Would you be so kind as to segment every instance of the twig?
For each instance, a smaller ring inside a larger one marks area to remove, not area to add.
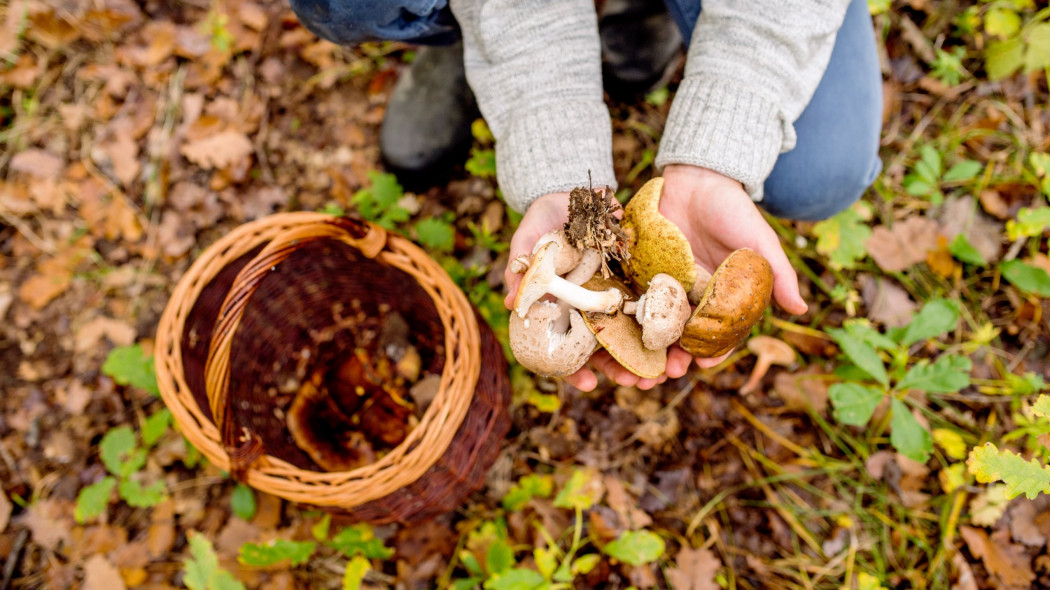
[[[12,581],[16,567],[20,560],[22,552],[29,536],[29,529],[23,529],[19,534],[15,541],[14,545],[5,565],[4,570],[3,578],[0,582],[0,590],[8,590]]]
[[[53,256],[57,254],[55,247],[36,234],[29,226],[16,216],[12,215],[3,205],[0,205],[0,218],[7,224],[13,227],[34,246],[46,254]]]

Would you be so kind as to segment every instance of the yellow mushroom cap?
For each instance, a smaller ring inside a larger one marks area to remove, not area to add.
[[[656,378],[665,372],[667,357],[667,349],[651,350],[645,347],[642,340],[642,329],[635,319],[620,310],[610,314],[591,312],[581,314],[587,326],[595,335],[599,344],[607,350],[614,359],[631,372],[643,378]],[[607,279],[597,275],[583,285],[590,290],[606,290],[612,288],[619,289],[627,298],[634,295],[622,282],[612,278]]]
[[[660,214],[659,205],[663,188],[663,177],[656,177],[647,182],[631,199],[626,206],[621,224],[628,236],[628,250],[630,254],[624,265],[629,279],[642,290],[647,289],[653,277],[661,273],[667,274],[678,280],[687,292],[692,289],[697,276],[691,246],[687,238],[675,224]]]

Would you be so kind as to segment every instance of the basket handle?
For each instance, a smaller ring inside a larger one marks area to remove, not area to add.
[[[233,338],[241,321],[248,302],[266,276],[293,253],[307,244],[320,240],[335,239],[356,248],[366,257],[375,258],[387,245],[387,232],[382,227],[365,221],[347,217],[332,218],[297,225],[276,236],[239,272],[226,296],[219,313],[211,341],[205,367],[206,391],[214,423],[220,430],[221,439],[230,461],[230,473],[236,480],[242,480],[247,468],[265,453],[261,439],[246,428],[238,433],[229,410],[230,401],[229,396],[230,360]]]

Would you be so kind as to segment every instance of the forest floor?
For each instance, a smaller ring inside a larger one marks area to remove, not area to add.
[[[385,43],[346,49],[318,39],[301,26],[285,2],[265,0],[9,0],[0,7],[0,517],[0,589],[238,588],[522,588],[561,587],[865,589],[891,588],[1012,589],[1050,587],[1049,408],[1038,401],[1050,369],[1050,208],[1049,25],[1031,2],[871,1],[884,79],[883,172],[860,204],[823,223],[773,222],[798,272],[810,312],[793,318],[773,309],[755,330],[792,345],[796,361],[770,370],[752,395],[739,395],[756,362],[745,348],[721,364],[642,392],[603,381],[589,394],[512,366],[511,429],[483,486],[449,514],[419,525],[361,525],[240,485],[186,444],[159,396],[150,357],[162,313],[177,282],[207,247],[243,223],[288,211],[348,212],[382,222],[420,244],[445,267],[499,336],[506,333],[501,278],[516,217],[498,198],[490,134],[478,122],[470,160],[442,187],[406,193],[381,170],[377,134],[391,88],[412,57],[412,46]],[[654,174],[652,162],[676,82],[633,104],[612,104],[616,174],[627,197]]]

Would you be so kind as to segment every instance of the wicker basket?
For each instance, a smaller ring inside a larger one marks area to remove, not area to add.
[[[496,338],[442,268],[414,244],[367,222],[316,213],[277,214],[239,227],[206,250],[176,286],[160,323],[156,343],[156,369],[162,396],[185,436],[215,465],[257,489],[293,501],[314,505],[372,522],[417,522],[455,508],[469,492],[480,487],[509,427],[507,365]],[[438,393],[405,441],[371,464],[350,471],[326,472],[294,444],[281,412],[291,397],[282,385],[305,364],[351,351],[357,335],[340,320],[341,313],[374,314],[383,309],[397,310],[411,327],[424,370],[441,376]]]

